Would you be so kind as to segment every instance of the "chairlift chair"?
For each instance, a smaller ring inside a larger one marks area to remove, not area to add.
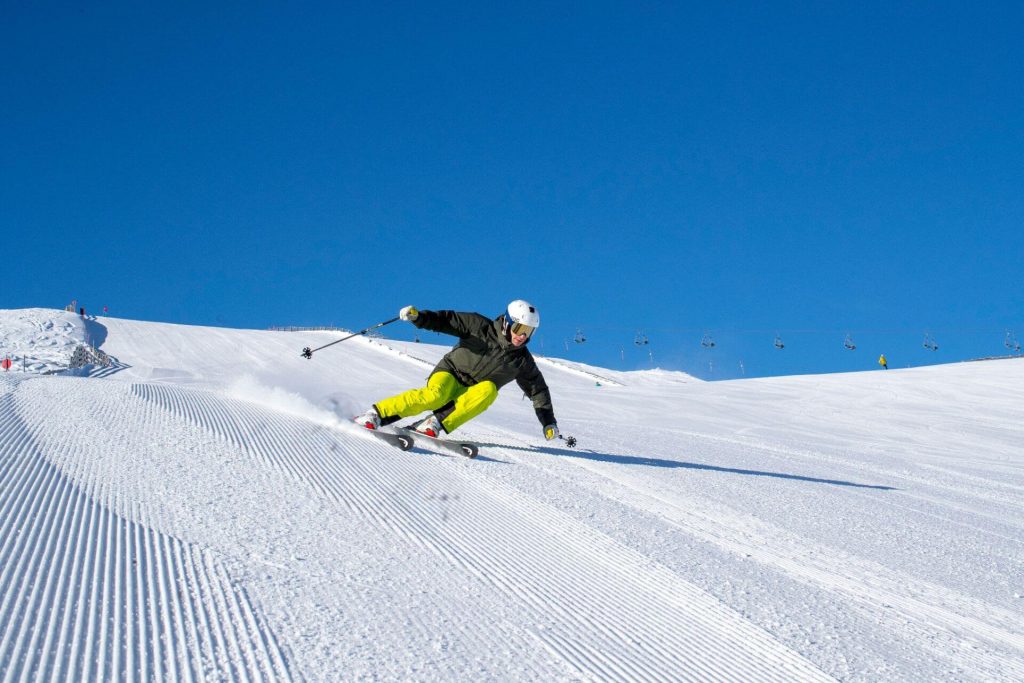
[[[586,339],[580,329],[577,329],[576,334],[574,338],[574,342],[578,344],[586,343]]]
[[[848,333],[844,342],[844,347],[849,350],[855,350],[856,346],[853,342],[851,337]]]
[[[775,337],[773,346],[778,349],[783,349],[785,345],[781,339],[781,337],[777,334]]]
[[[1007,335],[1005,345],[1010,351],[1016,354],[1021,354],[1021,345],[1016,339],[1012,331],[1007,331]]]
[[[715,348],[715,343],[710,335],[710,334],[705,333],[701,341],[701,346],[705,348]]]

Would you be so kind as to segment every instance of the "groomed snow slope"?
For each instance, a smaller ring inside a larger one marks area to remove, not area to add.
[[[1024,680],[1024,359],[858,374],[703,383],[673,372],[620,373],[556,360],[541,360],[563,431],[580,439],[576,450],[545,443],[529,403],[508,386],[491,410],[463,430],[483,444],[477,461],[417,449],[402,453],[339,421],[385,395],[420,384],[447,347],[354,339],[302,360],[299,350],[334,340],[339,334],[226,330],[99,318],[81,326],[70,313],[34,309],[0,312],[4,344],[29,348],[33,335],[87,335],[117,362],[83,376],[0,373],[0,680],[15,680],[767,680]]]

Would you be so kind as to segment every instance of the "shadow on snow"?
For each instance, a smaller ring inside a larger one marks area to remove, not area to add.
[[[83,319],[86,336],[86,343],[91,345],[97,349],[101,348],[102,344],[106,341],[108,332],[106,326],[98,322],[94,319],[87,317]]]
[[[796,481],[886,491],[900,490],[890,486],[866,484],[835,479],[826,479],[785,473],[726,467],[704,464],[654,458],[600,453],[590,450],[576,450],[548,447],[519,447],[506,444],[480,444],[482,448],[491,447],[542,453],[586,459],[595,461],[629,465],[638,465],[676,469],[687,469],[711,472],[775,478]]]

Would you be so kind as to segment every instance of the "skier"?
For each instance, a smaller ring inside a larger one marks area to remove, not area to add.
[[[886,370],[888,369],[886,356],[885,358],[884,354],[879,357],[878,363]]]
[[[496,398],[501,387],[514,380],[531,399],[546,440],[554,440],[560,435],[554,415],[550,393],[543,377],[526,345],[541,321],[535,306],[523,300],[515,300],[509,304],[506,311],[493,320],[477,313],[466,313],[447,310],[419,311],[411,305],[402,308],[398,317],[414,324],[418,328],[457,336],[461,340],[439,363],[430,374],[426,385],[379,401],[363,414],[354,421],[370,430],[428,410],[432,413],[415,425],[415,431],[437,439],[443,431],[450,433],[486,410]]]

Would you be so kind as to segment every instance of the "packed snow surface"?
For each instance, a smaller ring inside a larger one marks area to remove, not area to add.
[[[35,358],[0,374],[0,679],[14,680],[609,681],[1024,680],[1024,359],[862,373],[705,383],[673,371],[622,373],[557,359],[539,360],[553,394],[560,428],[580,443],[545,442],[529,402],[510,384],[489,411],[457,432],[482,444],[476,461],[417,447],[402,453],[347,422],[377,399],[421,384],[447,347],[356,338],[303,359],[299,351],[337,339],[340,333],[244,331],[101,318],[85,320],[58,310],[0,311],[0,354]],[[111,367],[56,374],[78,343],[94,343],[115,360]]]

